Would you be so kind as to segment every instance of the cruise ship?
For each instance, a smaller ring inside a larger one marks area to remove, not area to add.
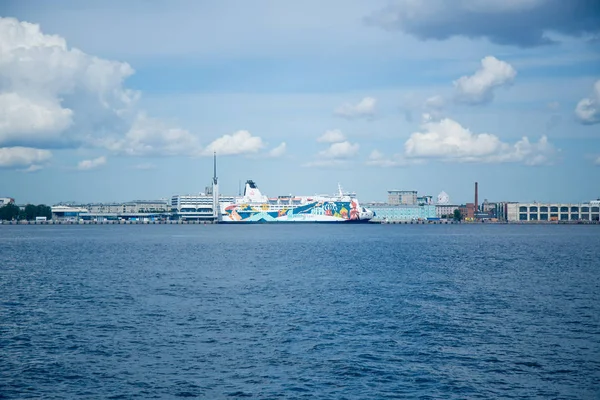
[[[220,222],[227,223],[303,222],[324,223],[352,223],[367,222],[375,216],[374,212],[360,206],[355,194],[342,192],[342,188],[338,185],[338,194],[331,196],[326,195],[304,196],[295,196],[289,195],[270,198],[261,193],[254,181],[248,180],[245,185],[243,196],[236,198],[234,202],[221,204]]]

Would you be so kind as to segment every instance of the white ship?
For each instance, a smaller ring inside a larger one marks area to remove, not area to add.
[[[350,223],[367,222],[375,216],[374,212],[360,206],[355,193],[344,193],[340,186],[336,195],[293,196],[289,195],[270,198],[262,194],[253,180],[248,180],[245,185],[243,196],[236,198],[234,202],[220,204],[220,222],[227,223],[301,222],[329,223],[338,222]]]

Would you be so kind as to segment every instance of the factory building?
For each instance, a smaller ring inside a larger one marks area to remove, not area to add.
[[[587,203],[506,203],[506,217],[509,222],[542,221],[600,221],[600,200],[595,200]]]

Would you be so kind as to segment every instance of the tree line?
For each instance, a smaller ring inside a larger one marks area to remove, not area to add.
[[[43,204],[37,205],[27,204],[24,209],[20,209],[17,205],[11,203],[0,207],[0,220],[34,220],[38,217],[46,217],[49,221],[52,217],[51,207]]]

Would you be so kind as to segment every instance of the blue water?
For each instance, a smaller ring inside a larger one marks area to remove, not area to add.
[[[249,397],[268,398],[378,399],[383,398],[600,398],[600,226],[424,225],[290,225],[208,226],[132,225],[128,226],[0,226],[0,398],[159,398],[198,397],[212,399]]]

